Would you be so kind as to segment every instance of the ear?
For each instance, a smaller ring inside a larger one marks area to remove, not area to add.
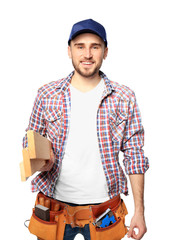
[[[68,46],[68,55],[70,59],[72,59],[71,48],[72,47]]]
[[[104,58],[103,56],[104,60],[105,60],[108,54],[108,49],[109,48],[105,47],[104,52]]]

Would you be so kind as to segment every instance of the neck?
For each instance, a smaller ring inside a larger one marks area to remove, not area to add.
[[[71,80],[71,84],[78,89],[84,92],[88,91],[92,89],[97,86],[101,79],[101,76],[100,78],[99,71],[96,75],[89,77],[85,77],[79,74],[79,73],[75,71],[73,76]]]

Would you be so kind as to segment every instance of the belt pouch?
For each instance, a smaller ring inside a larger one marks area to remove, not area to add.
[[[104,228],[100,228],[96,226],[91,223],[89,224],[90,228],[90,230],[91,240],[119,240],[123,238],[126,234],[127,233],[127,229],[124,223],[125,223],[125,215],[127,214],[127,210],[123,200],[120,200],[118,204],[115,207],[114,205],[109,203],[109,200],[108,203],[108,207],[106,204],[104,207],[106,211],[106,208],[110,208],[116,220],[116,222]],[[95,206],[92,206],[92,208],[93,216],[94,220],[101,214],[100,205],[96,212],[96,210]],[[101,207],[103,210],[103,206],[101,203]],[[99,211],[100,213],[98,216]],[[95,213],[96,215],[93,214]]]
[[[29,228],[30,233],[31,233],[44,240],[56,240],[57,226],[57,222],[49,221],[49,222],[42,220],[36,216],[34,211],[33,209],[33,213],[31,217],[30,223],[28,228]]]
[[[65,228],[65,221],[63,211],[63,207],[61,207],[59,211],[54,211],[54,208],[57,202],[57,201],[46,196],[41,193],[37,194],[36,205],[41,203],[43,202],[47,202],[47,199],[50,207],[50,221],[45,221],[39,218],[35,215],[35,209],[33,209],[33,211],[28,228],[30,232],[31,233],[35,235],[40,239],[45,240],[54,240],[63,239]]]

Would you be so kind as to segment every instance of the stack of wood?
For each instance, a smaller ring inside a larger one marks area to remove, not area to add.
[[[46,161],[50,159],[50,155],[51,143],[46,137],[44,137],[38,133],[31,130],[29,130],[28,132],[27,130],[28,147],[23,149],[22,151],[23,155],[23,162],[20,163],[21,180],[24,181],[25,181],[37,171],[38,171],[45,165]]]

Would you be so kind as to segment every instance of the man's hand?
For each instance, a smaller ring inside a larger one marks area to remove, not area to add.
[[[47,160],[45,165],[39,170],[41,171],[50,171],[52,168],[55,160],[55,156],[52,149],[51,148],[50,155],[50,160]]]
[[[130,181],[131,183],[134,200],[135,206],[135,213],[131,221],[130,229],[128,235],[129,239],[131,237],[134,239],[140,240],[146,232],[146,227],[144,215],[144,174],[136,174],[132,175],[129,175]],[[136,234],[134,230],[136,228],[138,229],[138,233]]]
[[[131,222],[130,228],[128,234],[128,238],[130,238],[130,237],[134,239],[140,240],[143,237],[147,230],[145,222],[145,219],[143,214],[135,214],[132,219]],[[136,234],[134,229],[136,228],[138,229],[138,233]]]

